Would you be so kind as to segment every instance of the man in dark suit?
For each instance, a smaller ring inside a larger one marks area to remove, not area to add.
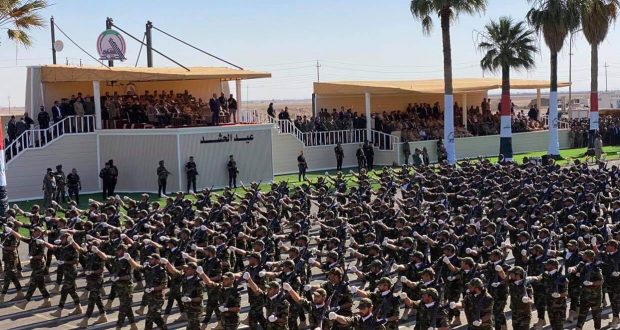
[[[52,108],[52,116],[54,123],[56,123],[60,121],[62,119],[63,115],[60,104],[58,101],[54,101],[54,105]]]
[[[219,113],[221,105],[218,99],[216,94],[214,93],[212,98],[210,99],[209,104],[210,110],[212,114],[212,125],[214,126],[218,126],[219,124]]]

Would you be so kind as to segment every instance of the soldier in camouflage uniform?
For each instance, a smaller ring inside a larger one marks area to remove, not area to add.
[[[205,248],[195,247],[195,248],[196,252],[201,252],[205,254],[205,258],[199,263],[206,272],[206,274],[212,281],[217,283],[220,282],[222,273],[222,261],[217,257],[216,252],[217,250],[215,246],[208,246]],[[220,313],[218,308],[219,304],[218,297],[220,293],[218,286],[207,286],[206,290],[207,298],[205,316],[202,322],[204,324],[208,324],[214,312],[218,321],[220,320]],[[190,258],[193,262],[198,260]]]
[[[4,297],[6,294],[11,283],[13,283],[16,289],[17,294],[16,295],[15,300],[19,300],[23,298],[22,287],[17,276],[17,263],[19,262],[18,255],[18,246],[19,240],[12,234],[13,230],[8,223],[4,228],[4,232],[1,234],[0,239],[2,250],[2,260],[4,264],[4,283],[1,291],[0,292],[0,302],[4,302]]]
[[[431,328],[444,329],[448,329],[448,313],[444,307],[440,305],[437,289],[430,288],[423,291],[421,295],[421,300],[417,300],[417,301],[409,299],[405,292],[401,292],[399,295],[407,307],[417,309],[416,320],[415,330],[422,330]]]
[[[59,271],[62,272],[62,288],[60,292],[61,295],[57,311],[51,313],[52,316],[61,317],[62,310],[64,306],[67,296],[71,296],[75,304],[75,310],[68,315],[79,315],[83,313],[80,303],[79,297],[76,291],[76,282],[77,274],[76,265],[78,262],[78,252],[72,247],[73,239],[69,234],[61,234],[59,245],[54,245],[46,243],[48,249],[55,250],[58,264]]]
[[[162,258],[160,261],[165,267],[172,279],[181,279],[181,298],[188,321],[187,330],[197,330],[201,328],[200,323],[200,315],[202,311],[202,306],[204,282],[202,278],[198,276],[197,270],[198,266],[194,262],[190,262],[183,266],[183,271],[178,270],[166,259]]]
[[[28,290],[25,297],[25,300],[17,304],[16,307],[24,310],[31,299],[36,289],[38,288],[42,296],[44,301],[40,308],[51,307],[50,295],[46,289],[45,284],[44,272],[45,268],[45,243],[42,228],[37,226],[32,229],[32,233],[30,238],[23,237],[16,231],[11,230],[11,234],[17,238],[17,239],[29,244],[28,253],[30,261],[30,266],[32,270],[31,277]]]
[[[468,292],[460,303],[452,302],[450,304],[450,309],[463,308],[469,325],[469,329],[474,330],[491,330],[494,328],[493,309],[493,298],[484,287],[482,280],[475,278],[467,284],[468,288]]]
[[[267,325],[265,330],[283,330],[288,329],[288,318],[290,305],[286,298],[286,294],[280,290],[280,285],[276,282],[268,282],[266,290],[259,288],[248,271],[243,274],[243,279],[247,281],[248,288],[256,294],[263,296],[264,300],[266,301],[265,306],[268,317],[267,318]]]
[[[234,286],[235,278],[234,274],[230,272],[225,273],[222,277],[222,283],[216,283],[211,280],[207,274],[205,274],[202,267],[198,267],[197,272],[200,277],[209,288],[216,289],[218,293],[219,303],[218,309],[220,313],[221,320],[219,325],[213,329],[232,330],[236,330],[239,326],[239,316],[241,300],[241,297],[238,289]],[[206,328],[205,324],[202,329]]]
[[[601,270],[595,262],[595,253],[591,250],[587,250],[583,253],[582,262],[575,267],[570,269],[569,272],[575,274],[581,281],[580,308],[576,328],[581,330],[591,309],[595,329],[601,329],[601,311],[603,278]]]
[[[86,291],[88,294],[88,304],[85,316],[78,326],[82,328],[87,328],[89,319],[92,315],[95,306],[98,308],[100,316],[92,325],[107,323],[108,321],[101,297],[101,291],[103,287],[103,279],[102,275],[104,270],[104,262],[85,243],[83,247],[79,245],[74,241],[72,241],[71,245],[84,259],[84,274],[86,278]]]
[[[119,298],[119,313],[116,325],[117,329],[122,328],[126,317],[130,324],[131,330],[137,330],[137,328],[132,308],[132,299],[133,289],[131,271],[132,273],[132,267],[129,261],[131,258],[127,250],[127,246],[121,243],[116,249],[115,256],[111,256],[107,255],[94,246],[90,249],[95,253],[105,262],[111,262],[111,280],[116,293]]]
[[[525,277],[525,272],[521,266],[515,266],[509,270],[508,276],[503,272],[499,273],[502,278],[509,283],[510,303],[510,309],[512,313],[512,329],[517,330],[530,330],[531,317],[532,315],[531,308],[533,292],[530,286],[528,286]]]
[[[550,259],[545,262],[545,270],[542,275],[534,276],[528,276],[527,279],[528,283],[540,285],[544,290],[542,294],[545,299],[545,308],[548,314],[551,326],[553,330],[560,330],[563,328],[566,317],[566,310],[567,308],[566,299],[568,292],[568,283],[564,275],[560,274],[558,268],[560,267],[556,259]],[[544,315],[539,315],[539,319],[544,318]]]
[[[328,315],[329,319],[342,328],[358,330],[385,330],[384,324],[386,320],[378,320],[372,311],[373,309],[373,305],[371,300],[367,298],[362,298],[358,306],[359,311],[358,315],[347,317],[331,312]]]
[[[399,313],[400,299],[392,294],[391,289],[392,285],[391,280],[387,277],[382,277],[377,283],[377,290],[373,292],[369,292],[361,290],[354,286],[351,286],[351,292],[354,294],[363,298],[369,298],[372,302],[374,307],[373,310],[373,314],[380,320],[386,320],[385,327],[388,330],[398,330],[398,324],[400,317]]]
[[[247,322],[252,329],[257,328],[259,324],[263,329],[267,326],[263,311],[265,301],[263,296],[251,290],[248,290],[248,299],[250,306],[250,310],[248,314]],[[259,273],[264,270],[264,266],[261,263],[261,255],[255,252],[253,252],[248,254],[248,265],[244,270],[251,276],[252,280],[260,289],[264,289],[263,277],[259,277]]]
[[[184,321],[187,316],[185,313],[185,304],[182,303],[181,298],[181,285],[182,279],[179,277],[172,277],[168,283],[169,290],[169,294],[164,313],[165,315],[164,319],[166,320],[170,314],[175,300],[179,306],[181,316],[178,320]],[[178,239],[168,239],[166,242],[167,249],[164,255],[169,262],[177,269],[181,268],[185,265],[185,261],[182,255],[182,251],[178,247]]]
[[[612,239],[607,242],[605,246],[605,251],[601,252],[594,246],[595,250],[594,251],[600,255],[603,262],[602,266],[605,284],[607,285],[607,291],[609,295],[613,318],[609,325],[611,328],[616,327],[620,324],[620,253],[618,250],[618,242]]]
[[[159,254],[153,253],[143,265],[139,265],[135,260],[129,259],[130,264],[134,269],[143,273],[145,278],[145,287],[143,299],[146,301],[148,308],[145,325],[145,329],[148,330],[152,329],[154,322],[161,330],[166,330],[167,327],[161,315],[162,309],[164,302],[164,295],[163,293],[166,288],[167,276],[166,271],[160,264],[160,260],[161,258]]]
[[[56,190],[54,194],[54,200],[58,203],[63,203],[65,202],[66,194],[66,177],[63,170],[62,169],[62,165],[57,165],[56,168],[56,172],[54,172],[54,174],[56,182]]]
[[[499,273],[503,273],[507,268],[503,263],[503,256],[501,250],[496,249],[491,251],[488,262],[479,265],[486,279],[487,291],[494,299],[493,310],[495,326],[495,330],[506,330],[507,326],[506,317],[504,311],[507,303],[508,293],[508,288],[506,283],[502,279]]]
[[[329,311],[336,311],[337,308],[330,308],[326,301],[327,297],[327,292],[321,288],[312,292],[312,301],[306,299],[301,297],[298,292],[295,291],[290,284],[284,282],[283,288],[289,295],[293,301],[309,314],[310,328],[313,329],[317,329],[327,330],[332,328],[332,322],[328,319],[327,315]]]

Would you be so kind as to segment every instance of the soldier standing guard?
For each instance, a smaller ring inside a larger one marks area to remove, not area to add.
[[[187,191],[188,195],[190,193],[190,189],[193,188],[193,192],[195,193],[197,192],[196,187],[196,177],[199,175],[197,171],[197,166],[195,162],[194,161],[194,157],[190,156],[188,161],[185,166],[185,170],[187,178]]]
[[[358,164],[358,172],[362,170],[361,169],[365,168],[366,164],[366,160],[363,149],[362,145],[360,145],[356,152],[356,156]]]
[[[69,198],[74,200],[77,204],[78,205],[80,204],[79,199],[79,192],[82,190],[80,177],[77,172],[77,171],[74,167],[71,172],[67,177],[67,182],[68,192]]]
[[[65,190],[66,186],[66,177],[62,169],[62,165],[57,165],[56,167],[56,171],[54,174],[56,181],[56,185],[57,183],[54,199],[57,203],[63,203],[65,202],[66,192]]]
[[[298,181],[301,181],[302,179],[306,180],[306,172],[308,168],[308,167],[307,163],[303,154],[303,150],[301,150],[300,153],[297,158],[298,168],[299,172],[298,177]]]
[[[43,180],[43,184],[42,188],[44,196],[43,201],[43,207],[47,208],[52,206],[52,203],[51,203],[55,196],[54,195],[56,191],[57,184],[51,168],[47,168],[46,174]]]
[[[129,321],[131,330],[137,330],[138,328],[136,324],[132,308],[132,297],[133,289],[131,277],[131,265],[129,262],[130,256],[127,252],[127,247],[123,244],[119,244],[115,252],[116,256],[109,256],[100,251],[97,247],[93,246],[91,249],[95,253],[104,261],[112,263],[111,278],[115,291],[119,298],[120,303],[118,319],[116,323],[117,329],[123,328],[122,327],[126,317]]]
[[[164,165],[164,160],[160,160],[159,163],[159,167],[157,168],[158,186],[158,193],[159,197],[166,196],[166,192],[167,180],[168,176],[172,174],[172,173],[167,170]]]
[[[237,174],[239,173],[236,162],[233,157],[233,155],[229,155],[229,162],[228,160],[227,166],[229,181],[228,186],[232,188],[232,187],[237,188],[236,184]]]
[[[342,170],[342,165],[344,156],[344,152],[340,142],[338,142],[336,147],[334,149],[337,162],[337,170]]]

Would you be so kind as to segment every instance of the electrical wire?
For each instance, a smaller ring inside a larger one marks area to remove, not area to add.
[[[144,33],[144,34],[139,51],[136,61],[135,67],[139,66],[138,65],[138,64],[141,54],[142,48],[143,50],[144,42],[146,37],[146,33]]]
[[[105,67],[111,70],[111,68],[99,60],[97,59],[81,47],[66,34],[54,21],[54,26],[70,41],[77,47],[94,60],[98,62]]]

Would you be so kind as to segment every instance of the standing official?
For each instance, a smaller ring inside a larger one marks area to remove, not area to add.
[[[306,171],[308,167],[307,163],[303,154],[303,150],[301,150],[300,153],[297,158],[299,173],[298,177],[298,181],[301,181],[302,179],[306,180]]]
[[[195,193],[197,192],[196,187],[196,177],[199,175],[197,171],[197,166],[195,162],[194,161],[194,157],[190,156],[188,161],[185,166],[185,170],[187,178],[187,193],[189,194],[191,188],[193,187],[193,192]]]
[[[340,142],[338,142],[337,145],[334,150],[337,162],[337,170],[342,170],[342,165],[344,156],[344,152]]]
[[[172,173],[167,170],[164,165],[164,161],[160,159],[159,163],[159,167],[157,168],[158,186],[158,193],[159,197],[166,196],[166,190],[167,180],[168,176],[172,174]]]
[[[372,145],[367,142],[369,141],[365,141],[363,148],[363,152],[366,160],[366,165],[368,170],[370,171],[374,168],[373,167],[374,149]]]
[[[229,160],[227,164],[227,167],[229,179],[229,187],[233,187],[236,188],[236,181],[237,175],[239,172],[237,167],[236,162],[233,157],[233,155],[229,155]]]
[[[221,106],[216,94],[214,93],[213,92],[213,97],[209,100],[209,104],[210,110],[212,114],[212,125],[215,126],[219,126],[219,113]]]
[[[77,170],[73,168],[71,173],[67,176],[66,181],[67,179],[68,194],[70,199],[74,200],[77,204],[78,205],[80,204],[79,199],[79,192],[82,190],[80,176],[78,175]]]

